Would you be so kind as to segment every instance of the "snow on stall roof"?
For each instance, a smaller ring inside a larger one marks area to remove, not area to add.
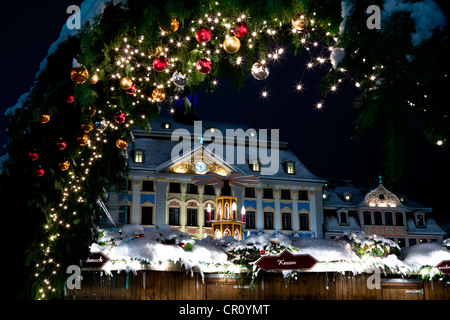
[[[358,259],[355,253],[351,251],[350,245],[347,243],[335,241],[327,239],[307,238],[299,238],[292,243],[292,245],[300,250],[299,254],[309,254],[318,260],[322,262],[339,261],[350,261]]]
[[[214,240],[210,236],[200,240],[192,238],[189,234],[173,229],[167,225],[161,225],[157,228],[144,228],[139,225],[127,225],[119,229],[107,230],[100,230],[101,234],[98,243],[91,245],[91,251],[102,251],[114,262],[105,266],[103,270],[107,272],[114,270],[123,270],[135,272],[142,268],[141,261],[152,266],[165,266],[169,262],[178,263],[187,270],[200,272],[203,278],[205,272],[216,272],[231,269],[236,266],[230,258],[229,253],[235,253],[241,249],[248,250],[264,250],[266,254],[272,254],[284,247],[296,254],[309,254],[320,262],[312,270],[320,271],[341,272],[350,271],[356,274],[373,270],[378,267],[382,269],[400,273],[415,272],[426,266],[436,266],[441,260],[450,260],[450,251],[438,243],[416,245],[403,250],[400,258],[393,254],[382,257],[368,255],[358,256],[353,250],[349,241],[311,238],[290,238],[282,234],[275,235],[268,233],[253,235],[242,241],[238,241],[231,237]],[[374,237],[361,233],[349,233],[345,236],[362,245],[367,244],[380,243],[392,246],[397,246],[393,241],[378,236]],[[192,244],[192,250],[184,250],[179,244]]]
[[[403,262],[407,268],[413,271],[417,271],[421,268],[425,266],[435,266],[444,260],[450,260],[450,251],[440,244],[436,242],[433,243],[419,244],[409,247],[403,249],[400,257]]]

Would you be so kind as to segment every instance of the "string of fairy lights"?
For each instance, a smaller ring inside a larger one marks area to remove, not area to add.
[[[78,163],[70,168],[70,164],[64,166],[64,171],[68,171],[67,185],[63,189],[60,202],[45,213],[47,222],[43,227],[44,239],[39,245],[42,256],[35,266],[36,270],[35,276],[39,300],[47,298],[56,290],[52,277],[61,271],[60,264],[54,259],[54,248],[61,234],[68,231],[79,214],[69,203],[78,203],[82,204],[86,201],[84,195],[89,189],[86,183],[92,165],[102,158],[101,147],[109,141],[108,134],[122,130],[130,130],[138,119],[147,119],[146,106],[168,104],[171,114],[175,112],[170,102],[179,100],[183,95],[185,88],[196,81],[201,82],[205,81],[214,87],[219,85],[218,79],[212,76],[214,66],[220,59],[230,59],[236,68],[243,68],[247,60],[252,62],[251,73],[254,78],[262,82],[261,98],[267,99],[270,95],[265,81],[269,76],[271,66],[285,54],[286,49],[280,46],[278,40],[282,33],[289,32],[292,37],[297,37],[303,48],[310,56],[294,88],[301,93],[308,85],[306,78],[309,72],[316,70],[330,71],[333,63],[331,56],[339,43],[339,39],[318,27],[315,12],[309,17],[299,13],[291,19],[289,27],[282,20],[264,21],[254,21],[249,13],[239,13],[232,17],[227,16],[215,11],[214,4],[201,18],[187,22],[185,27],[180,30],[180,21],[176,18],[171,19],[170,30],[160,29],[159,44],[151,46],[143,35],[123,35],[121,45],[114,48],[108,53],[112,62],[106,66],[88,66],[94,71],[89,80],[90,85],[95,85],[97,81],[102,80],[110,92],[112,98],[122,95],[130,97],[132,101],[129,108],[141,111],[129,113],[124,110],[115,110],[114,119],[108,119],[111,109],[119,109],[113,99],[100,103],[91,113],[97,113],[97,120],[85,125],[85,134],[77,140],[83,156]],[[326,93],[315,106],[318,110],[324,108],[328,95],[337,93],[343,81],[349,81],[362,90],[369,90],[375,86],[380,79],[381,72],[385,71],[383,65],[373,65],[371,74],[366,74],[362,80],[355,79],[348,70],[337,66],[335,70],[339,75]],[[73,70],[75,83],[81,84],[88,79],[87,69],[82,66]],[[116,146],[124,151],[128,144],[127,139],[117,139]],[[316,41],[319,31],[325,35]],[[82,81],[76,81],[76,76],[82,76]],[[103,74],[105,78],[99,80],[99,74]],[[361,63],[368,63],[363,57]],[[257,60],[248,58],[257,56]]]

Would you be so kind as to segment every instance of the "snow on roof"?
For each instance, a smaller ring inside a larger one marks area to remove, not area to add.
[[[436,222],[433,218],[430,218],[425,216],[425,222],[424,227],[417,227],[413,218],[408,218],[407,221],[407,229],[409,234],[422,234],[433,235],[431,234],[440,235],[445,235],[445,233],[442,229]]]
[[[339,207],[356,208],[364,206],[364,201],[369,194],[376,195],[379,189],[372,184],[366,182],[356,181],[351,181],[330,179],[326,187],[323,188],[324,192],[328,192],[328,197],[324,202],[324,207]],[[408,211],[417,210],[431,211],[432,209],[411,200],[405,197],[401,206]],[[347,202],[344,198],[345,193],[351,193],[351,200]],[[388,191],[390,193],[397,199],[399,197]]]
[[[350,230],[354,232],[360,232],[363,230],[362,229],[358,222],[356,218],[350,215],[348,220],[350,224],[346,225],[340,225],[336,216],[327,216],[326,215],[324,224],[326,232],[337,232],[341,233]]]

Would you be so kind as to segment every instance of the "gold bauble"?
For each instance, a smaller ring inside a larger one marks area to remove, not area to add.
[[[164,90],[157,88],[153,90],[152,94],[152,98],[157,102],[161,102],[165,99],[166,95],[164,91]]]
[[[177,18],[172,18],[171,20],[170,27],[173,32],[176,32],[179,28],[179,22]],[[160,30],[168,34],[172,33],[170,32],[172,31],[167,31],[162,28],[161,26],[160,29]]]
[[[86,133],[87,133],[93,130],[94,126],[92,122],[88,123],[90,124],[82,124],[82,131]]]
[[[92,86],[93,85],[95,84],[99,81],[99,77],[97,73],[94,73],[90,79],[89,82]]]
[[[235,36],[230,36],[226,38],[223,43],[223,47],[226,52],[232,54],[237,52],[240,48],[241,44],[239,38],[238,38]]]
[[[164,50],[162,46],[160,45],[158,45],[154,50],[150,50],[150,52],[149,52],[151,56],[156,56],[158,57],[164,53]]]
[[[177,18],[172,18],[171,23],[171,28],[173,32],[176,32],[179,28],[179,22]]]
[[[71,80],[78,84],[81,84],[85,82],[89,77],[89,73],[87,69],[83,66],[79,66],[81,67],[77,67],[73,68],[70,74]]]
[[[129,77],[125,77],[120,80],[120,87],[124,90],[128,90],[132,87],[133,83],[131,79]]]
[[[39,121],[43,124],[45,124],[49,122],[50,120],[50,115],[48,114],[42,114]]]
[[[69,161],[65,161],[61,163],[59,163],[59,168],[61,171],[65,171],[69,169],[70,167],[70,163]]]
[[[80,146],[84,146],[88,144],[89,138],[86,134],[81,137],[79,137],[78,136],[77,141]]]
[[[89,114],[91,117],[94,116],[96,112],[96,108],[93,106],[89,106],[88,109]]]
[[[307,27],[308,23],[307,20],[304,15],[299,12],[296,15],[291,21],[292,26],[294,29],[302,31],[303,30]]]
[[[127,148],[128,144],[129,143],[125,140],[120,138],[118,139],[117,139],[116,143],[116,147],[120,149],[124,149]]]

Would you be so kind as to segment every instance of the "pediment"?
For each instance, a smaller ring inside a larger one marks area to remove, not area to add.
[[[364,201],[364,206],[369,207],[403,207],[403,206],[397,196],[388,190],[380,183],[378,187],[367,194]]]
[[[192,151],[187,155],[183,157],[180,157],[176,162],[170,161],[162,166],[158,171],[171,173],[188,174],[204,174],[208,172],[213,172],[223,176],[227,176],[230,172],[235,171],[240,171],[227,163],[217,156],[213,154],[207,149],[202,146]],[[203,172],[196,170],[195,164],[198,162],[203,162],[206,166]]]

